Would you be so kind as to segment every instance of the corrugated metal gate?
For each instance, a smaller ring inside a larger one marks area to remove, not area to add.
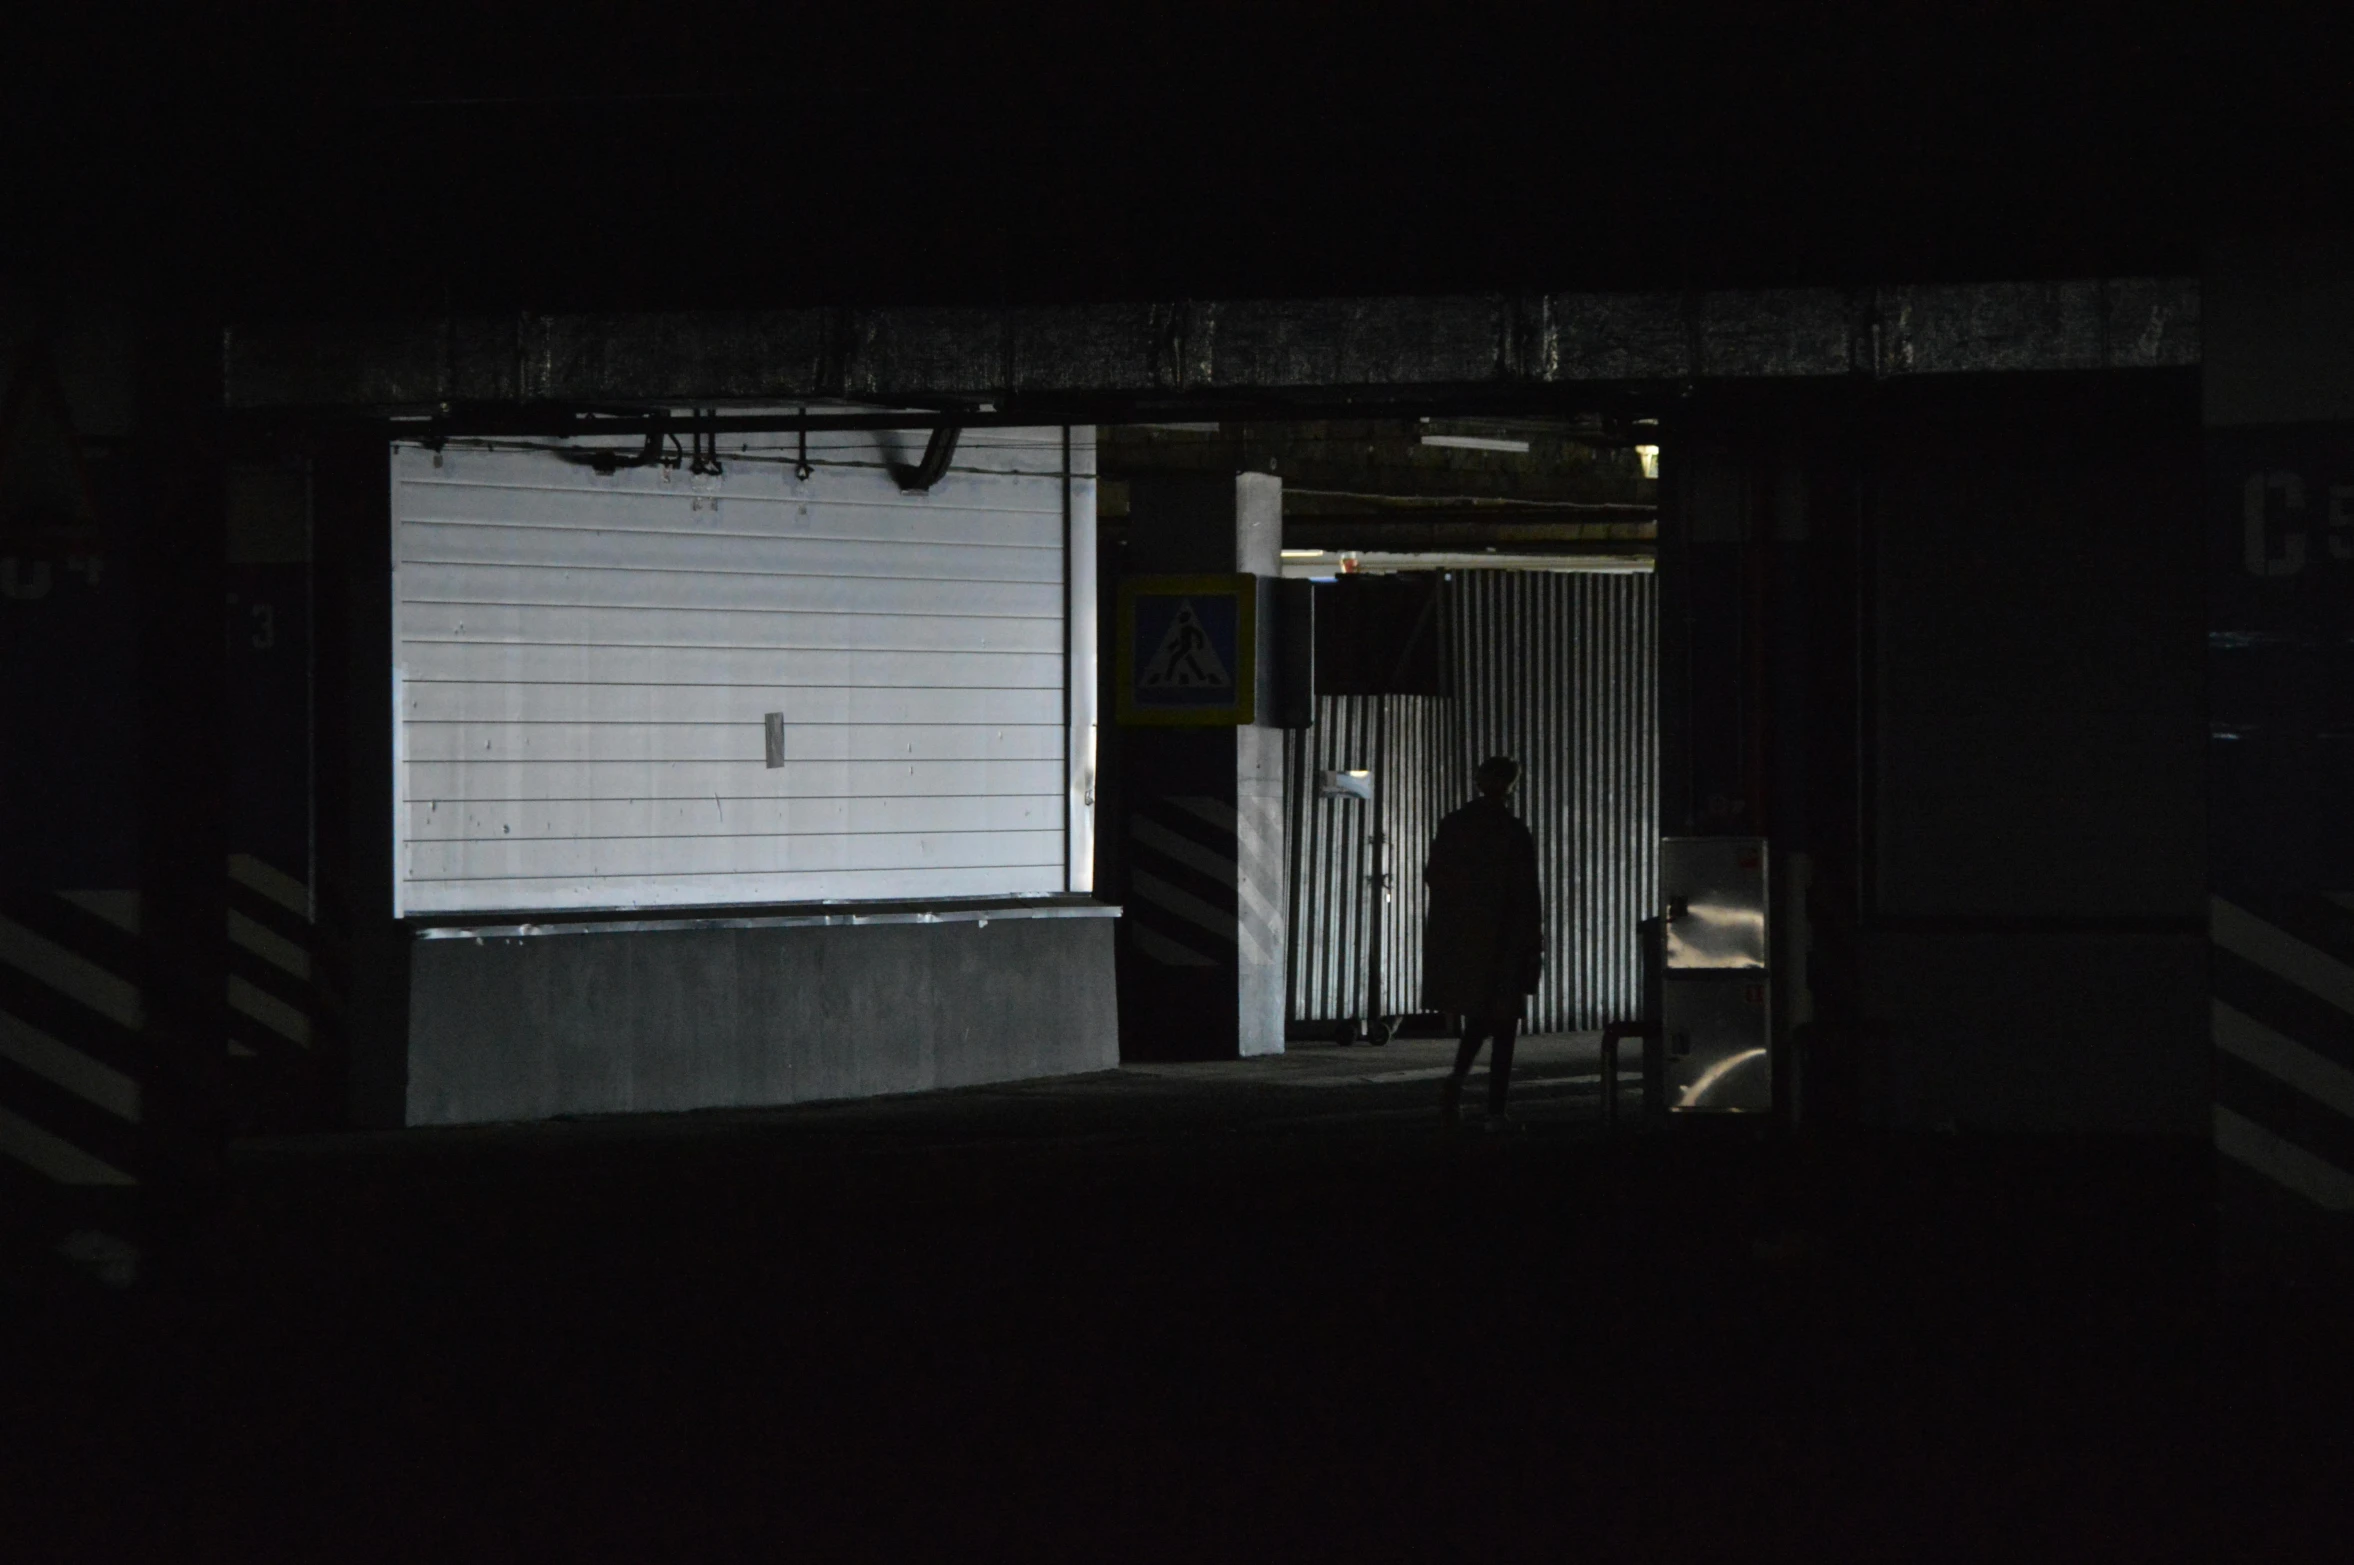
[[[1590,1029],[1639,1009],[1635,926],[1655,901],[1658,798],[1655,577],[1634,573],[1466,572],[1453,577],[1447,621],[1456,697],[1372,696],[1320,698],[1317,727],[1288,736],[1287,779],[1291,851],[1288,1017],[1306,1023],[1419,1010],[1423,907],[1420,871],[1439,818],[1468,797],[1470,768],[1486,754],[1509,753],[1525,767],[1515,806],[1535,835],[1546,892],[1549,951],[1544,982],[1531,1002],[1528,1025],[1537,1031]],[[1374,771],[1375,801],[1318,797],[1318,774],[1326,769]],[[1364,956],[1377,929],[1382,961],[1372,972]]]
[[[1290,916],[1288,1014],[1291,1020],[1330,1020],[1417,1010],[1424,907],[1419,885],[1422,856],[1442,814],[1457,802],[1463,786],[1454,701],[1428,696],[1321,696],[1314,728],[1288,734],[1286,779],[1291,863],[1287,899]],[[1373,801],[1318,795],[1318,777],[1325,770],[1370,770],[1377,784]],[[1379,999],[1368,996],[1367,945],[1378,938],[1382,954]]]

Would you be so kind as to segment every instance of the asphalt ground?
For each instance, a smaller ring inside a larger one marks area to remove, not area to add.
[[[2214,1175],[2195,1147],[1806,1136],[1718,1123],[1604,1131],[1589,1038],[1527,1044],[1509,1131],[1444,1133],[1435,1106],[1449,1046],[1433,1040],[788,1109],[244,1142],[189,1233],[143,1255],[137,1286],[19,1282],[7,1291],[0,1457],[0,1558],[207,1560],[1422,1557],[1468,1549],[1606,1559],[2342,1559],[2354,1544],[2354,1314],[2327,1272],[2245,1284],[2224,1266]]]

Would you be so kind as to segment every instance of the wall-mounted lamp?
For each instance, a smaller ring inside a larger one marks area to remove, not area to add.
[[[1351,799],[1370,802],[1372,795],[1372,779],[1370,769],[1323,770],[1318,773],[1318,797],[1328,799]]]
[[[1646,444],[1633,447],[1640,460],[1642,477],[1646,479],[1656,480],[1658,476],[1659,446]]]

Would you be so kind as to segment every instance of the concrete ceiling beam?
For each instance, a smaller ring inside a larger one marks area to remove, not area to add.
[[[1828,289],[1236,301],[998,309],[929,307],[418,319],[377,323],[251,322],[229,327],[224,340],[224,394],[231,409],[389,411],[460,407],[736,406],[814,401],[1135,407],[1271,398],[1350,399],[1452,394],[1491,395],[1556,386],[1637,387],[1748,380],[2153,369],[2199,364],[2199,285],[2188,279],[2118,278],[2071,281]]]

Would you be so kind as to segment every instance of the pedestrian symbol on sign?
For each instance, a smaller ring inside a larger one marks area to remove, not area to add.
[[[1137,679],[1141,689],[1231,689],[1233,678],[1216,653],[1191,600],[1180,601],[1153,656]]]
[[[1255,651],[1256,579],[1246,573],[1231,574],[1130,576],[1121,582],[1116,660],[1119,720],[1124,723],[1201,726],[1250,724],[1255,710]]]

